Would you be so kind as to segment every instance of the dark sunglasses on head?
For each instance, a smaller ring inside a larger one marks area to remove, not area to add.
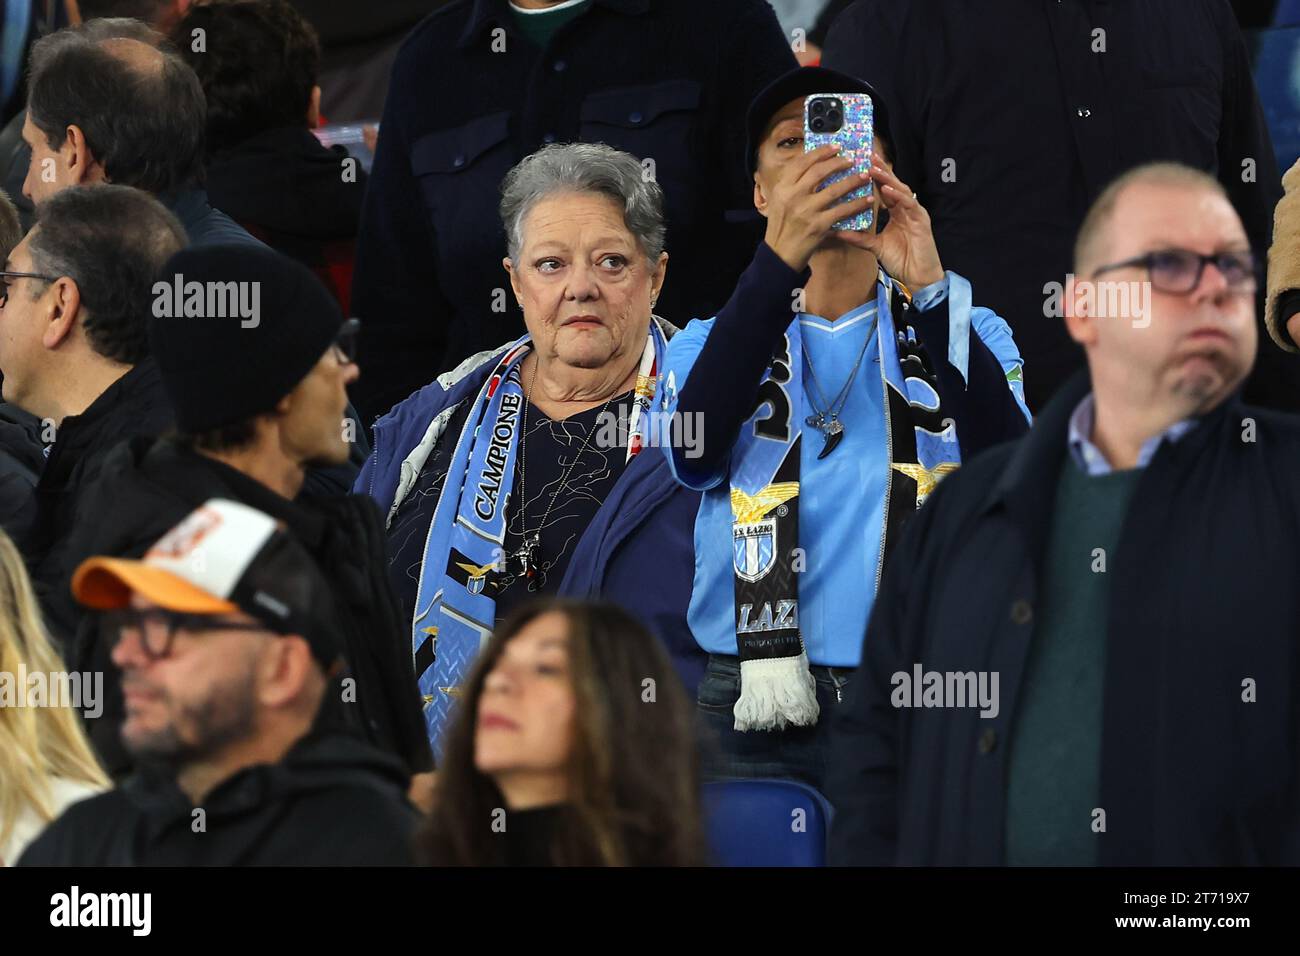
[[[360,326],[360,320],[355,318],[349,318],[341,326],[333,344],[336,356],[342,364],[356,363]]]
[[[1254,289],[1258,282],[1259,268],[1254,255],[1248,251],[1228,251],[1205,255],[1185,249],[1167,249],[1150,252],[1142,256],[1105,266],[1095,271],[1094,276],[1123,268],[1138,267],[1146,269],[1153,287],[1162,292],[1173,294],[1188,294],[1198,287],[1207,264],[1212,263],[1223,276],[1228,287],[1237,291]]]

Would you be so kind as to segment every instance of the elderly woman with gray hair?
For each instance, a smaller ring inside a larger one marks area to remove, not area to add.
[[[508,241],[507,273],[528,330],[520,339],[471,358],[406,399],[375,424],[373,455],[358,479],[357,490],[371,495],[385,513],[389,539],[390,573],[411,625],[415,665],[434,752],[461,683],[497,621],[522,602],[542,594],[598,595],[621,604],[659,633],[691,689],[704,665],[684,620],[692,581],[691,560],[667,561],[668,554],[690,555],[698,494],[675,487],[661,454],[639,454],[652,441],[652,400],[672,326],[652,313],[667,271],[662,191],[634,157],[601,144],[555,144],[524,159],[505,178],[500,208]]]

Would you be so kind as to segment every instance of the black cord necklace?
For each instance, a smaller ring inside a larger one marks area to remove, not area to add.
[[[850,388],[875,333],[877,321],[874,317],[861,351],[844,384],[832,402],[827,404],[806,346],[802,346],[805,363],[811,375],[813,384],[824,410],[805,392],[805,397],[816,413],[805,418],[806,424],[821,431],[824,436],[824,446],[818,456],[819,460],[826,458],[843,439],[844,426],[839,417],[848,396]]]
[[[528,590],[535,592],[544,587],[546,582],[546,567],[540,553],[540,532],[545,526],[561,491],[567,488],[569,478],[578,461],[586,451],[599,426],[602,417],[617,395],[611,395],[600,409],[578,452],[565,470],[551,497],[543,516],[536,529],[531,533],[527,530],[526,461],[526,445],[529,398],[534,393],[540,361],[536,361],[528,393],[525,398],[520,435],[520,498],[519,515],[522,543],[519,549],[510,557],[519,563],[520,574],[527,582]]]

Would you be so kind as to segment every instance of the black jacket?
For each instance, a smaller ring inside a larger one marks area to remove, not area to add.
[[[21,541],[34,519],[34,505],[35,487],[45,463],[40,421],[28,413],[9,403],[0,403],[0,528],[17,541]]]
[[[1300,483],[1300,419],[1243,405],[1234,398],[1207,415],[1176,443],[1164,442],[1137,481],[1117,550],[1107,556],[1109,583],[1098,806],[1106,810],[1106,832],[1097,834],[1101,865],[1300,864],[1300,590]],[[865,642],[860,679],[850,685],[841,717],[834,727],[828,795],[837,808],[831,862],[918,865],[1003,864],[1008,754],[1022,676],[1033,637],[1058,474],[1067,454],[1067,419],[1090,386],[1081,375],[1060,391],[1025,438],[980,455],[944,481],[908,525],[883,577]],[[1001,703],[996,717],[981,718],[978,708],[897,709],[891,705],[891,676],[921,662],[927,672],[998,672]],[[1257,702],[1243,702],[1244,679],[1257,681]]]
[[[326,148],[306,127],[283,127],[263,132],[211,156],[206,165],[207,190],[210,202],[268,245],[310,267],[340,302],[342,310],[348,311],[354,252],[367,173],[354,163],[355,176],[346,176],[342,163],[348,154],[341,146]]]
[[[20,540],[40,602],[49,616],[56,603],[63,600],[78,560],[68,549],[74,528],[103,521],[112,514],[112,503],[87,492],[98,476],[108,452],[119,443],[135,435],[157,436],[172,426],[173,414],[153,359],[145,359],[103,392],[82,414],[65,418],[59,427],[36,489],[32,528]],[[57,618],[49,622],[57,638],[66,638],[71,632],[60,628]]]
[[[1241,216],[1254,248],[1262,256],[1270,242],[1273,210],[1282,193],[1274,152],[1253,81],[1245,43],[1226,0],[1001,0],[989,4],[960,0],[859,0],[833,24],[824,46],[823,65],[869,80],[887,101],[899,176],[914,189],[930,214],[943,265],[967,277],[985,305],[1009,321],[1025,361],[1025,388],[1031,408],[1037,410],[1083,361],[1083,353],[1069,338],[1059,311],[1045,317],[1048,283],[1064,284],[1078,227],[1089,205],[1109,182],[1126,169],[1155,160],[1176,160],[1217,175]],[[1245,391],[1248,402],[1300,410],[1300,360],[1281,352],[1261,333],[1260,358]]]
[[[174,429],[174,415],[153,358],[141,362],[99,396],[81,415],[67,417],[58,430],[36,488],[31,522],[16,539],[26,558],[36,591],[53,635],[63,645],[73,636],[79,614],[68,590],[72,573],[86,554],[73,543],[74,532],[83,540],[102,526],[110,527],[121,517],[116,501],[93,488],[106,457],[114,447],[135,436],[154,438]],[[305,492],[325,496],[346,494],[369,450],[363,430],[357,430],[363,437],[352,445],[348,464],[308,470]],[[188,514],[188,509],[159,530],[149,544]]]
[[[367,5],[364,17],[357,17],[357,0],[290,0],[318,33],[321,49],[321,113],[328,123],[338,123],[376,120],[382,113],[392,66],[402,39],[429,12],[447,4],[450,0],[389,0]]]
[[[405,798],[405,772],[394,760],[345,734],[313,733],[299,741],[279,763],[258,765],[244,769],[217,786],[202,802],[202,818],[171,776],[156,770],[142,771],[118,788],[72,805],[32,843],[18,861],[22,866],[334,866],[409,865],[413,860],[411,841],[419,816]]]
[[[385,569],[385,539],[380,515],[370,498],[352,495],[302,496],[291,502],[255,480],[221,462],[196,453],[170,439],[143,439],[120,446],[109,458],[92,493],[96,499],[114,503],[101,520],[81,526],[69,549],[78,561],[93,555],[138,557],[193,510],[214,496],[239,501],[283,521],[313,556],[331,586],[348,672],[356,681],[355,703],[343,703],[337,689],[328,697],[346,723],[379,748],[400,758],[412,774],[431,768],[431,758],[406,634]],[[96,616],[83,613],[69,598],[63,609],[77,631],[71,658],[74,669],[105,673],[104,714],[89,727],[93,743],[110,773],[120,777],[132,764],[117,735],[123,716],[119,671],[110,660],[111,640],[100,632]]]
[[[752,181],[742,160],[746,109],[757,91],[796,63],[769,4],[758,0],[598,0],[558,32],[544,51],[517,32],[506,0],[456,0],[426,18],[407,38],[396,62],[363,212],[353,293],[353,311],[366,325],[361,342],[363,374],[353,396],[368,421],[467,356],[514,339],[524,330],[500,262],[507,249],[498,211],[501,179],[519,160],[549,142],[603,142],[654,162],[654,175],[664,190],[671,266],[658,311],[676,325],[711,315],[726,301],[760,236],[752,221]],[[751,223],[728,223],[726,212],[744,209]]]
[[[250,244],[259,246],[264,245],[225,213],[211,205],[206,191],[196,186],[157,196],[179,220],[185,231],[191,246],[206,246],[222,244]]]

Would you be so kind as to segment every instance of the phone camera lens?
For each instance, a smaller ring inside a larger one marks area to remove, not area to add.
[[[816,132],[820,132],[824,130],[826,125],[824,120],[820,117],[813,118],[810,123],[811,129]]]
[[[820,114],[825,112],[827,105],[825,100],[819,99],[815,99],[811,105],[811,112],[814,114]]]

